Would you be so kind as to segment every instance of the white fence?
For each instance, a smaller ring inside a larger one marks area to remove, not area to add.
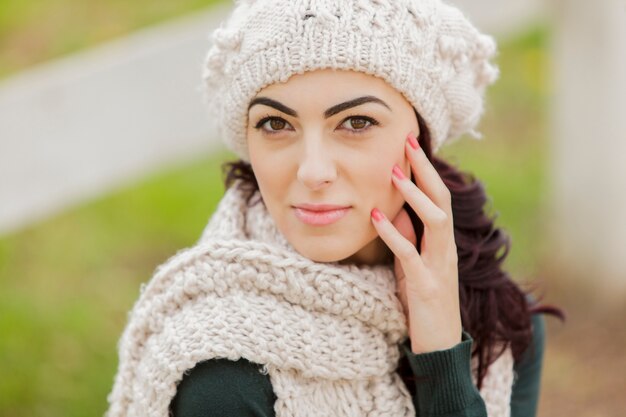
[[[211,150],[216,144],[205,115],[198,88],[201,78],[201,65],[210,43],[210,33],[230,9],[230,3],[220,7],[137,33],[91,50],[43,65],[0,83],[0,234],[7,233],[85,199],[96,196],[168,164]],[[538,0],[521,0],[505,2],[490,0],[456,0],[482,30],[502,35],[520,28],[540,12]]]
[[[61,59],[22,73],[0,84],[0,234],[9,232],[70,205],[100,194],[163,166],[211,150],[215,145],[198,88],[201,80],[201,65],[209,45],[209,32],[227,12],[227,8],[221,7],[210,13],[202,13],[135,34],[76,55]]]

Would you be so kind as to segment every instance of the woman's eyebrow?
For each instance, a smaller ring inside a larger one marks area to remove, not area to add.
[[[347,109],[361,105],[370,102],[377,103],[384,106],[391,111],[390,106],[382,100],[374,96],[362,96],[333,106],[324,111],[324,117],[328,118]],[[248,112],[254,105],[259,104],[266,105],[294,117],[299,117],[296,111],[277,101],[266,97],[256,97],[251,102],[248,108]]]
[[[276,109],[282,112],[294,117],[299,117],[296,111],[281,103],[275,100],[265,97],[257,97],[252,100],[249,105],[248,112],[254,105],[259,104],[265,105]]]
[[[362,96],[333,106],[328,109],[324,112],[324,117],[328,118],[338,113],[350,108],[364,104],[370,102],[376,103],[384,106],[391,111],[391,107],[382,100],[374,96]]]

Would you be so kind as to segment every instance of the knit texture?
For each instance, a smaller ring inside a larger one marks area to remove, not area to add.
[[[149,283],[142,287],[140,296],[129,315],[128,322],[119,342],[119,367],[110,395],[107,417],[134,416],[167,417],[169,405],[185,372],[201,361],[215,358],[246,359],[263,365],[264,372],[268,373],[277,398],[275,409],[277,417],[296,416],[416,416],[411,396],[396,370],[400,356],[399,344],[407,338],[406,320],[395,292],[395,279],[391,265],[362,266],[315,262],[298,254],[278,230],[263,203],[248,207],[238,181],[226,192],[196,245],[179,252],[158,268]],[[481,394],[486,401],[490,417],[508,417],[513,367],[511,356],[508,352],[491,365]]]
[[[205,59],[202,89],[209,113],[226,145],[242,159],[249,161],[246,137],[249,101],[265,86],[286,81],[293,75],[324,68],[359,71],[381,78],[403,94],[424,119],[431,133],[435,153],[445,141],[451,141],[468,132],[478,139],[480,135],[475,128],[484,110],[483,99],[485,88],[498,78],[498,68],[489,61],[496,54],[496,43],[492,37],[479,32],[459,10],[438,0],[239,0],[229,19],[210,35],[213,43]]]

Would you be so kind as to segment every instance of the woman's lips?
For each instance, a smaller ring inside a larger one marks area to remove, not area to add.
[[[301,207],[294,207],[294,211],[297,218],[306,224],[320,226],[331,224],[337,221],[346,215],[350,209],[349,207],[327,210],[308,210]]]

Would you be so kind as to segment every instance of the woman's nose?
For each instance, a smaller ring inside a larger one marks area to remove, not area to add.
[[[335,156],[330,148],[322,143],[321,138],[312,138],[314,139],[304,141],[301,160],[297,174],[298,180],[302,182],[305,186],[313,190],[319,189],[329,185],[334,182],[337,176],[336,168],[334,160]]]

